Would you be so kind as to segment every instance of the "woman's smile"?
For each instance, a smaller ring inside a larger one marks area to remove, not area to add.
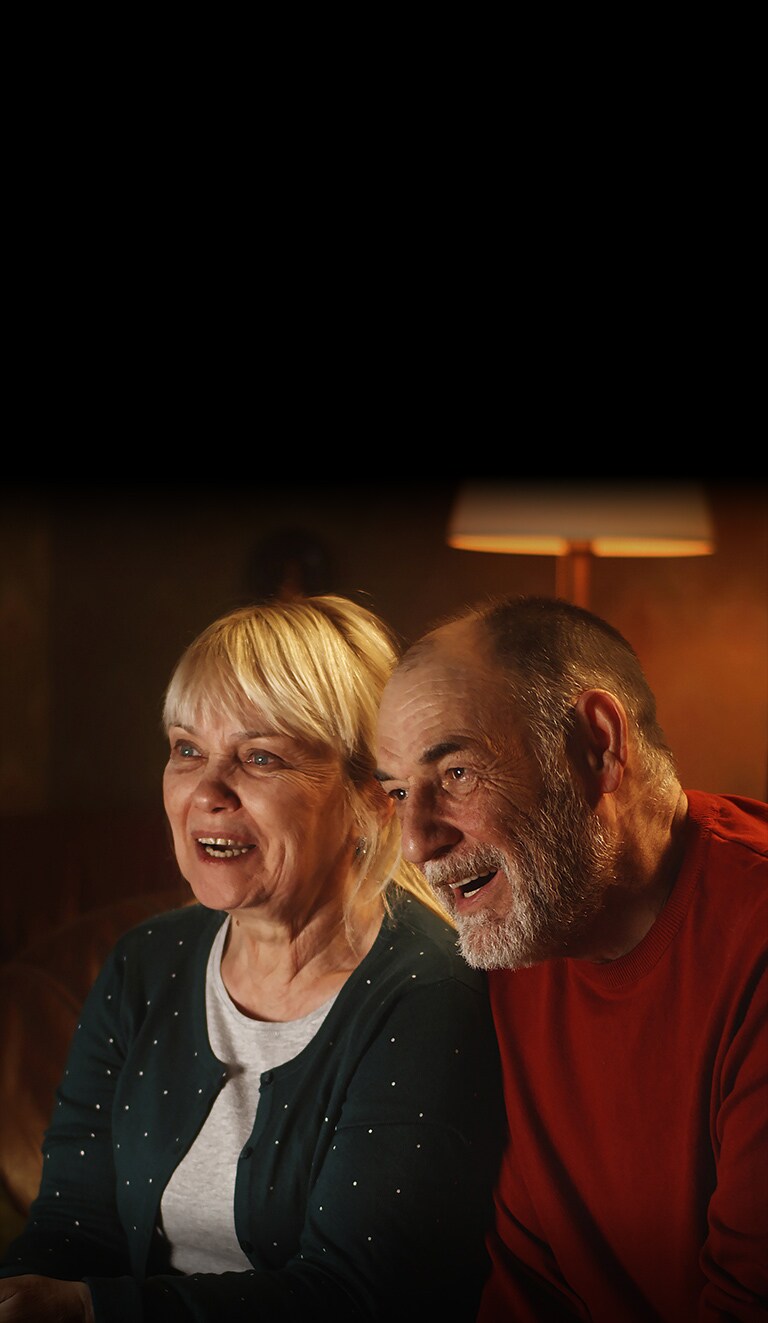
[[[240,857],[250,852],[255,846],[248,844],[244,844],[226,837],[197,837],[197,844],[210,859],[221,861]]]

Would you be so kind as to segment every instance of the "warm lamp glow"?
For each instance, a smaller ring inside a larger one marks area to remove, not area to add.
[[[712,529],[703,493],[698,488],[673,484],[666,486],[631,484],[620,486],[538,486],[489,482],[461,487],[449,522],[448,544],[465,549],[528,554],[566,555],[574,543],[588,543],[593,556],[669,556],[710,554],[714,549]]]
[[[711,554],[714,550],[713,530],[702,489],[684,483],[566,484],[515,484],[502,480],[487,480],[460,487],[449,523],[447,542],[454,547],[467,550],[565,557],[572,565],[576,557],[581,559],[577,596],[585,600],[588,590],[588,566],[590,557],[669,557]]]

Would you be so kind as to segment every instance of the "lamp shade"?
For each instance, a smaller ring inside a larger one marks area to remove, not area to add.
[[[463,549],[508,553],[568,555],[576,546],[596,556],[685,556],[711,554],[714,550],[713,528],[702,488],[684,483],[630,482],[619,484],[529,484],[490,479],[466,484],[458,490],[447,530],[448,545]]]

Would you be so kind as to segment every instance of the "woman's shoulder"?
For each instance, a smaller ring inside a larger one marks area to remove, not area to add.
[[[226,917],[224,913],[208,909],[194,901],[169,910],[162,911],[143,920],[129,929],[118,941],[115,947],[115,953],[118,957],[136,953],[149,947],[158,948],[182,947],[187,944],[195,944],[201,940],[211,940]]]
[[[100,971],[94,993],[110,1000],[126,998],[139,1004],[153,1000],[159,988],[165,985],[169,977],[190,985],[203,978],[212,942],[226,914],[205,908],[194,902],[147,918],[127,930],[114,944]]]
[[[381,934],[382,944],[389,944],[390,953],[411,964],[416,958],[420,972],[434,979],[452,979],[479,991],[485,991],[486,981],[485,974],[468,966],[458,950],[456,930],[447,917],[443,917],[418,898],[398,888],[390,898],[390,911]]]

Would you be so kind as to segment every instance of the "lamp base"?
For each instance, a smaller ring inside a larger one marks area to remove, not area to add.
[[[589,542],[571,542],[565,555],[558,557],[556,561],[556,595],[588,610],[589,602],[591,568],[593,557]]]

